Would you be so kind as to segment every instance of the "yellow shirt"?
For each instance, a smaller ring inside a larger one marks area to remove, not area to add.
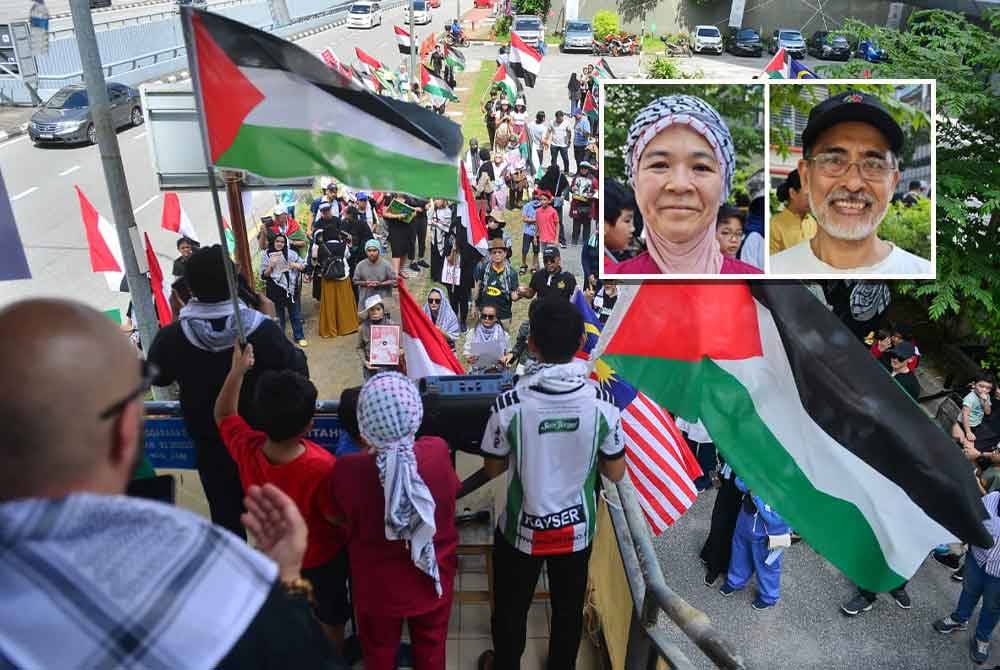
[[[770,232],[769,251],[771,255],[796,245],[802,241],[811,239],[816,233],[817,225],[810,213],[801,219],[793,212],[787,208],[770,218]]]

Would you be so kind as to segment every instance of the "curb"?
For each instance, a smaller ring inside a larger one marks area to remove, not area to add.
[[[26,133],[28,126],[28,121],[19,125],[8,127],[7,129],[0,131],[0,142],[17,137]]]

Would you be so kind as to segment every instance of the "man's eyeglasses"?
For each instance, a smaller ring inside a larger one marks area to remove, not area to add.
[[[436,299],[432,298],[428,298],[428,303],[433,304],[438,304],[442,301],[441,300],[440,298]]]
[[[849,161],[846,155],[835,152],[829,153],[821,153],[806,159],[814,164],[822,175],[834,178],[844,176],[849,170],[851,166],[857,164],[862,178],[871,181],[884,180],[896,167],[895,162],[887,158],[874,156],[869,156],[857,161]]]
[[[481,316],[481,320],[488,321],[496,320],[496,315],[488,314],[484,314],[482,315]]]
[[[148,392],[152,385],[153,380],[155,379],[159,372],[156,366],[146,360],[142,360],[142,380],[139,386],[137,387],[121,400],[113,404],[103,411],[98,415],[100,420],[106,420],[122,412],[132,401]]]

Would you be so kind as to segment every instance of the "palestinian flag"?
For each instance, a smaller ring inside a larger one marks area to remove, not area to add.
[[[508,71],[506,65],[500,65],[493,79],[493,84],[501,86],[504,93],[512,105],[514,104],[518,89],[517,83]]]
[[[790,71],[789,58],[783,46],[777,52],[768,64],[764,68],[763,74],[772,79],[786,79],[790,78]]]
[[[92,271],[103,275],[111,291],[118,292],[122,284],[122,280],[125,275],[123,258],[117,232],[110,222],[98,213],[96,209],[85,196],[79,186],[73,185],[77,192],[87,241]]]
[[[613,79],[617,77],[616,76],[611,69],[609,64],[606,59],[602,57],[598,62],[594,69],[598,70],[601,74],[602,78],[609,78]]]
[[[465,375],[464,370],[439,330],[434,326],[429,317],[420,307],[407,289],[404,281],[399,281],[399,299],[402,324],[401,331],[401,345],[405,355],[407,376],[415,380],[428,376]]]
[[[526,86],[533,88],[541,68],[542,55],[523,41],[516,33],[512,32],[510,53],[508,63],[512,72],[519,78],[523,79]]]
[[[454,93],[451,88],[443,79],[437,76],[426,66],[422,66],[421,71],[421,89],[431,96],[434,96],[452,101],[458,101],[458,97]]]
[[[247,171],[271,179],[328,175],[359,189],[403,192],[422,197],[456,198],[458,185],[458,155],[463,144],[459,125],[421,106],[358,91],[311,54],[294,44],[219,15],[185,6],[182,10],[186,42],[202,118],[209,141],[210,159],[216,166]]]
[[[671,413],[703,422],[734,471],[814,548],[862,588],[877,592],[888,592],[913,575],[935,545],[961,540],[987,548],[993,543],[981,520],[986,516],[970,466],[952,442],[830,311],[800,284],[763,282],[677,283],[670,282],[624,287],[594,355],[616,370],[620,376]]]
[[[411,55],[411,44],[413,44],[413,39],[410,33],[404,29],[398,26],[394,26],[395,37],[400,54],[407,55]]]
[[[466,70],[466,58],[460,51],[452,47],[446,45],[445,56],[445,62],[452,70],[457,72]]]
[[[223,217],[224,230],[228,253],[231,255],[235,253],[236,246],[235,239],[232,229],[227,219]],[[250,211],[249,209],[244,211]]]
[[[381,84],[376,77],[358,67],[358,65],[352,63],[351,68],[353,80],[356,85],[369,91],[374,94],[379,94],[381,91]]]
[[[380,70],[385,70],[386,68],[382,63],[359,48],[355,48],[356,55],[361,65],[361,70],[370,74],[374,75],[374,73]]]
[[[460,173],[460,188],[459,197],[456,204],[458,213],[467,232],[467,240],[469,245],[477,249],[483,256],[487,256],[488,252],[487,230],[485,224],[482,220],[476,207],[474,194],[466,170],[462,169]]]

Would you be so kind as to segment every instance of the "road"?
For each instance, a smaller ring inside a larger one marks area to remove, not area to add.
[[[0,306],[20,298],[45,296],[74,298],[102,310],[126,307],[127,295],[109,292],[103,278],[90,271],[88,251],[74,185],[78,185],[102,215],[111,220],[111,211],[97,146],[34,147],[25,135],[0,145],[0,164],[13,204],[14,213],[34,278],[30,281],[0,282]],[[175,254],[176,236],[160,228],[162,198],[153,171],[145,128],[141,126],[120,131],[118,138],[136,220],[141,230],[149,232],[153,246],[161,258],[166,273]],[[352,30],[345,27],[334,28],[298,41],[300,46],[316,53],[329,45],[344,62],[353,62],[355,44],[388,65],[397,66],[400,56],[394,39],[393,24],[404,24],[404,8],[397,8],[386,12],[382,26],[369,30]],[[182,205],[194,223],[203,242],[217,239],[210,196],[206,193],[186,193],[181,195]],[[455,5],[449,2],[448,9],[436,9],[432,24],[416,27],[418,39],[426,37],[433,25],[440,29],[444,21],[452,19]],[[258,196],[255,202],[273,204],[267,193]],[[461,0],[463,11],[471,6],[471,0]],[[470,49],[467,56],[477,58]]]

